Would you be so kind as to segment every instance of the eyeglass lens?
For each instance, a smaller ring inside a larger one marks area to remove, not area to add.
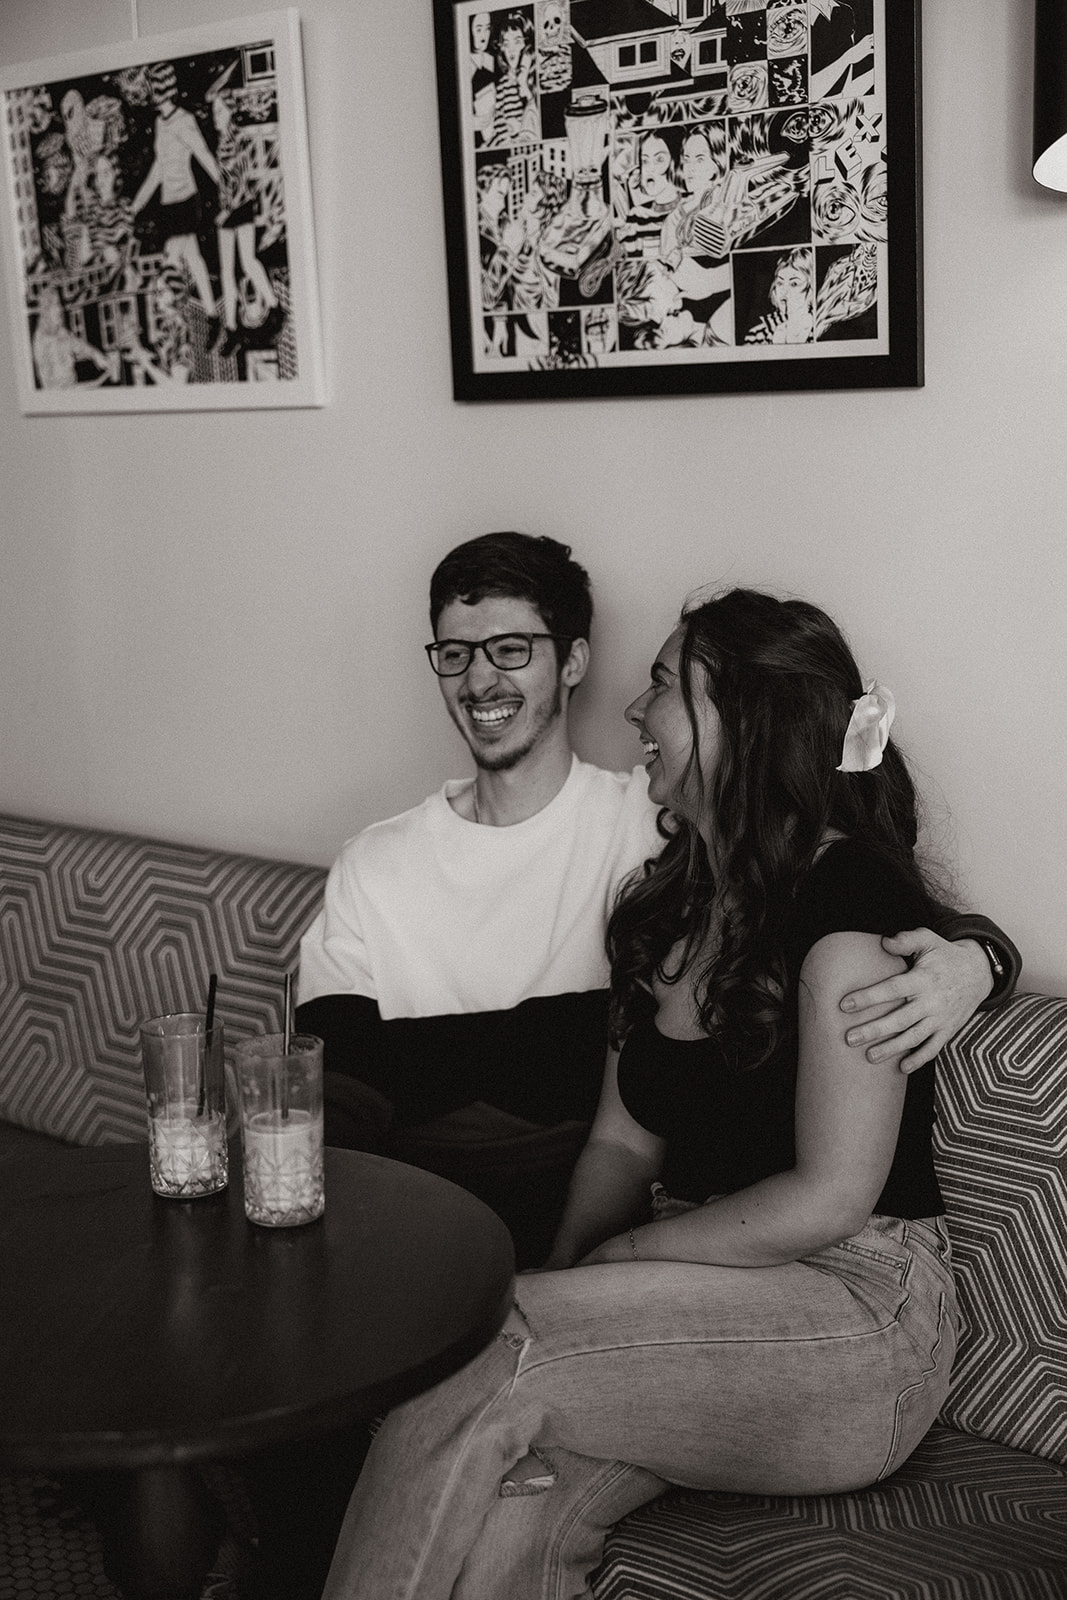
[[[445,676],[458,675],[467,670],[477,649],[482,648],[491,664],[501,670],[516,670],[529,664],[532,652],[532,639],[523,634],[507,634],[480,641],[442,641],[433,646],[431,652],[438,673]]]

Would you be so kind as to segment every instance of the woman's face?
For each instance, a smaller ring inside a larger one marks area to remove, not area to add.
[[[717,165],[706,138],[700,133],[688,137],[682,146],[681,171],[687,192],[691,194],[701,193],[713,183],[719,175]]]
[[[501,49],[506,62],[510,68],[514,68],[523,54],[524,44],[523,34],[516,28],[505,28],[501,35]]]
[[[668,639],[653,662],[650,686],[625,710],[626,719],[638,729],[645,749],[650,799],[700,826],[700,788],[689,766],[693,755],[693,726],[684,700],[679,673],[682,631],[679,627]],[[694,686],[693,705],[697,732],[699,759],[706,786],[710,781],[718,764],[721,735],[720,717],[712,701],[699,686]]]
[[[806,302],[808,293],[808,276],[802,269],[793,264],[782,264],[776,271],[770,291],[770,298],[773,305],[779,309],[783,309],[789,305]]]
[[[471,19],[471,42],[473,51],[477,53],[483,53],[487,50],[490,34],[490,19],[488,13],[478,13]]]
[[[651,134],[645,140],[641,148],[640,167],[642,189],[647,193],[654,193],[663,187],[672,160],[669,149],[665,141]]]

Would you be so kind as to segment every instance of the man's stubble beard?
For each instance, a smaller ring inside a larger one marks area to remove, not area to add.
[[[472,754],[478,768],[487,772],[499,772],[512,770],[534,749],[550,726],[562,713],[563,706],[560,680],[558,679],[552,703],[535,725],[531,727],[526,738],[521,745],[512,750],[503,751],[498,754],[472,746]]]

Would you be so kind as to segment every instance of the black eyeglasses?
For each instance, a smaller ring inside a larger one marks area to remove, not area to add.
[[[461,675],[468,669],[477,651],[481,649],[492,666],[502,671],[513,671],[526,667],[531,660],[534,640],[543,639],[572,643],[569,637],[542,632],[501,634],[477,641],[455,640],[438,640],[424,647],[434,672],[439,676],[448,677]]]

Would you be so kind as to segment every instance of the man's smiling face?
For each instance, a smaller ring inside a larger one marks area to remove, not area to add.
[[[482,649],[476,652],[464,674],[437,680],[448,711],[465,740],[478,766],[489,772],[512,769],[544,741],[562,732],[564,695],[555,644],[551,639],[536,639],[528,666],[506,673],[491,664]],[[435,631],[437,639],[480,640],[507,633],[546,633],[547,625],[532,603],[512,597],[487,597],[472,606],[455,599],[442,608]]]

